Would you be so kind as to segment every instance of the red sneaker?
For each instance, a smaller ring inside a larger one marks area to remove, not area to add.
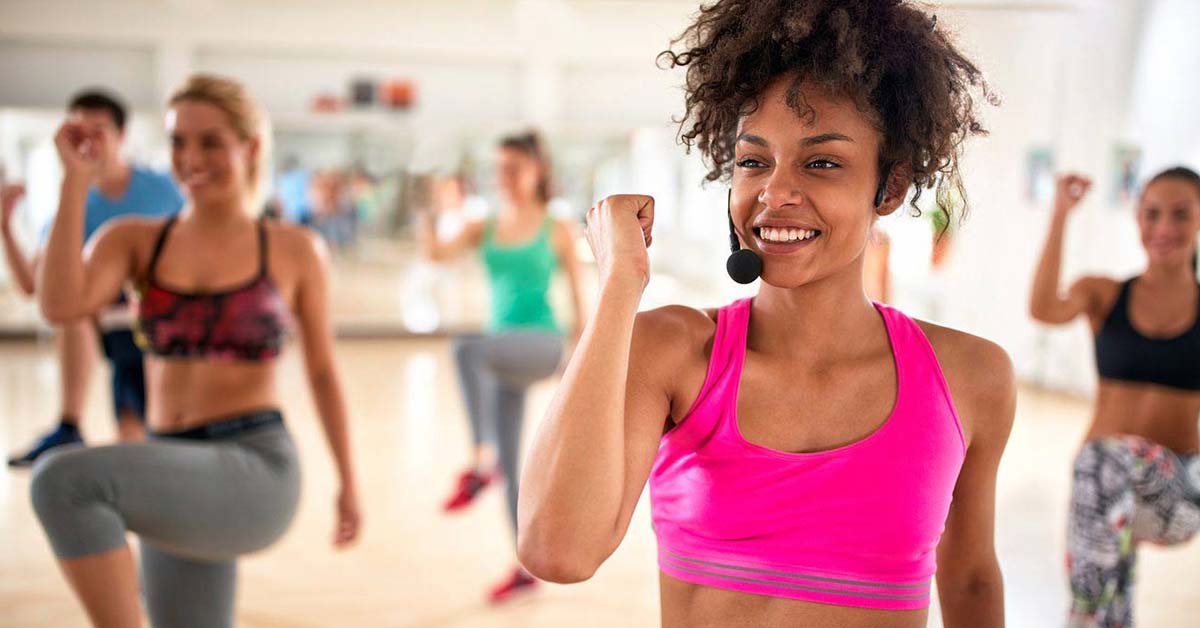
[[[473,468],[462,473],[459,477],[458,483],[454,493],[446,501],[443,505],[444,512],[454,512],[462,509],[474,501],[477,495],[495,479],[496,473],[482,473]]]
[[[490,604],[499,604],[525,593],[532,592],[538,584],[538,580],[528,573],[521,567],[517,567],[509,577],[491,589],[488,596]]]

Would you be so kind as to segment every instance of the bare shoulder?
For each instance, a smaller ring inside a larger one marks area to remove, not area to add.
[[[715,310],[703,310],[680,305],[670,305],[638,313],[634,328],[631,367],[638,369],[637,375],[653,383],[672,398],[672,417],[678,420],[699,394],[705,377],[716,329]]]
[[[155,240],[161,232],[168,218],[163,217],[119,216],[105,222],[93,238],[104,236],[125,239],[136,242],[146,239]]]
[[[137,216],[121,216],[106,221],[88,241],[85,248],[93,254],[100,250],[124,256],[135,265],[133,272],[139,272],[147,265],[155,245],[168,218],[156,218]]]
[[[669,305],[638,313],[635,324],[635,339],[640,338],[645,342],[666,347],[692,343],[701,338],[711,338],[715,331],[715,310],[703,310],[681,305]]]
[[[264,221],[267,231],[269,245],[283,257],[289,265],[294,265],[301,268],[323,267],[329,259],[329,249],[322,236],[315,231],[302,225],[274,220]]]
[[[1119,291],[1122,282],[1110,277],[1089,275],[1078,278],[1072,286],[1072,289],[1078,289],[1089,293],[1100,294]]]
[[[1079,295],[1086,300],[1089,316],[1096,319],[1105,317],[1119,296],[1122,282],[1109,277],[1097,276],[1085,276],[1076,280],[1070,288],[1070,292]]]
[[[1012,420],[1011,410],[1015,402],[1016,382],[1013,364],[1007,352],[997,344],[981,337],[947,327],[923,321],[916,321],[930,342],[947,382],[952,400],[959,414],[969,444],[974,435],[1002,429],[1006,435]]]
[[[552,239],[558,247],[572,247],[574,242],[575,227],[572,221],[560,218],[555,218],[552,223],[551,232]]]
[[[571,220],[562,218],[554,218],[552,226],[553,232],[556,236],[563,236],[570,237],[574,234],[576,227],[575,222]]]

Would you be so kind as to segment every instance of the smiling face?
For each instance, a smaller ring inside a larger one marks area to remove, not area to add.
[[[879,182],[880,131],[848,100],[816,87],[802,86],[802,100],[812,109],[812,115],[802,117],[786,103],[787,78],[775,80],[760,97],[758,109],[743,117],[738,128],[730,201],[731,214],[744,246],[759,253],[763,260],[763,281],[776,287],[792,288],[843,272],[861,273],[861,258],[875,217],[893,212],[904,198],[890,193],[878,209],[873,204]]]
[[[1137,216],[1141,239],[1151,265],[1170,265],[1189,264],[1196,250],[1196,241],[1200,228],[1200,191],[1195,183],[1175,177],[1164,177],[1147,185],[1140,199]]]
[[[198,205],[214,202],[235,202],[245,197],[251,189],[249,171],[258,150],[258,138],[245,139],[233,128],[226,113],[216,106],[207,102],[184,100],[173,104],[167,115],[167,130],[171,140],[171,155],[174,174],[188,196]]]
[[[498,190],[507,203],[518,205],[537,199],[539,195],[538,190],[543,173],[543,165],[533,156],[515,148],[501,146],[496,152],[496,182]]]

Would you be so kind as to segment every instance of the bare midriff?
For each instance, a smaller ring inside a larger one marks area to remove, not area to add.
[[[1200,417],[1200,392],[1185,390],[1150,384],[1101,379],[1093,422],[1087,434],[1087,439],[1124,434],[1142,437],[1180,453],[1200,452],[1200,429],[1197,424]]]
[[[276,361],[222,361],[188,358],[166,358],[148,355],[145,359],[147,398],[147,427],[154,432],[167,433],[189,429],[258,410],[279,408],[279,399],[275,384]]]
[[[852,607],[846,607],[745,593],[688,583],[660,573],[660,590],[662,613],[662,627],[667,628],[713,628],[733,626],[753,626],[757,628],[779,628],[801,626],[836,626],[840,628],[921,628],[927,625],[928,609],[906,610],[880,610]]]

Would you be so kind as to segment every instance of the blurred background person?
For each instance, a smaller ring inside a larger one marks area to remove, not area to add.
[[[437,261],[478,252],[488,273],[492,305],[491,320],[486,333],[456,336],[452,349],[472,438],[468,467],[459,475],[455,489],[442,508],[448,512],[458,511],[472,503],[482,490],[495,481],[504,481],[511,535],[515,535],[522,438],[526,409],[526,389],[533,383],[554,373],[561,362],[564,341],[574,342],[583,328],[582,288],[571,225],[550,215],[547,204],[551,197],[551,166],[546,149],[536,132],[502,137],[496,151],[496,173],[501,202],[493,216],[467,223],[452,239],[439,238],[434,215],[426,211],[418,217],[420,245],[425,258]],[[573,317],[568,333],[564,335],[548,297],[552,275],[561,270],[569,280],[574,300]],[[498,603],[532,588],[537,581],[519,565],[489,592],[489,600]]]
[[[154,626],[233,626],[237,556],[268,547],[287,530],[299,502],[300,472],[296,449],[279,409],[275,363],[293,329],[302,342],[308,379],[335,462],[338,484],[334,544],[344,547],[358,536],[359,508],[346,422],[346,407],[333,357],[324,251],[320,240],[299,227],[256,218],[255,194],[261,147],[257,107],[237,82],[210,75],[194,75],[170,98],[167,124],[172,141],[172,170],[189,195],[184,211],[165,219],[118,219],[101,231],[82,255],[85,186],[102,165],[103,135],[70,118],[54,137],[65,170],[60,205],[47,244],[39,294],[40,307],[54,322],[88,316],[110,303],[126,282],[137,282],[136,329],[148,353],[150,442],[62,450],[37,463],[31,485],[32,501],[60,567],[96,627],[140,625],[142,591],[147,613]],[[136,571],[125,533],[139,535],[141,568]]]
[[[46,451],[61,445],[83,443],[80,420],[84,398],[94,365],[95,342],[98,337],[111,371],[111,390],[113,414],[118,423],[118,435],[123,442],[141,440],[146,402],[142,353],[134,341],[126,299],[122,292],[113,304],[90,318],[66,322],[59,327],[58,342],[61,379],[62,411],[58,425],[43,436],[29,449],[10,458],[9,466],[28,467]],[[84,232],[85,241],[110,220],[122,216],[165,216],[178,212],[184,200],[168,175],[126,161],[123,151],[128,110],[115,96],[100,90],[86,90],[75,95],[68,104],[68,116],[82,127],[89,136],[96,138],[97,164],[86,197]],[[12,219],[16,202],[25,191],[22,185],[3,191],[3,215],[0,221],[8,266],[21,291],[29,296],[34,296],[36,267],[40,262],[40,251],[30,261],[12,234]]]
[[[1122,280],[1090,275],[1077,280],[1064,292],[1060,288],[1065,231],[1071,213],[1092,187],[1092,181],[1083,175],[1067,174],[1058,179],[1050,227],[1028,304],[1032,316],[1043,323],[1063,324],[1084,316],[1095,336],[1095,358],[1100,380],[1092,420],[1075,461],[1066,550],[1072,596],[1070,627],[1121,627],[1134,625],[1134,571],[1140,542],[1177,546],[1200,532],[1200,305],[1200,286],[1196,278],[1197,237],[1200,232],[1200,174],[1181,166],[1157,173],[1146,185],[1137,204],[1138,237],[1146,252],[1147,266],[1134,277]]]

